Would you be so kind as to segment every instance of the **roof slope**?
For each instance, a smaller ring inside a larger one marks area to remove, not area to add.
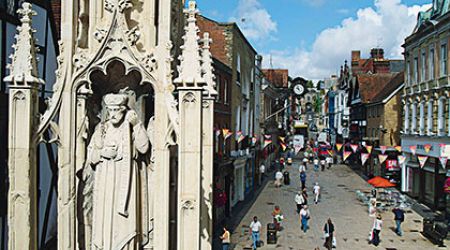
[[[373,100],[370,102],[375,103],[381,102],[387,98],[397,90],[404,82],[404,73],[402,72],[398,73],[397,73],[391,81],[389,81],[387,85],[383,88],[381,90],[373,99]]]
[[[377,74],[360,74],[356,75],[359,89],[359,94],[361,98],[361,103],[370,103],[379,92],[381,92],[394,77],[397,74],[389,73],[379,73]]]
[[[280,88],[287,88],[288,86],[288,81],[289,77],[288,70],[286,69],[263,69],[262,71],[265,76],[275,87]]]

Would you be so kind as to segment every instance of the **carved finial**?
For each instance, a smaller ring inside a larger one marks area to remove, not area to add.
[[[212,56],[210,50],[210,44],[212,41],[209,36],[209,33],[205,32],[203,35],[202,59],[203,64],[202,65],[202,69],[204,74],[203,77],[205,79],[206,83],[205,89],[207,93],[205,94],[209,96],[214,96],[218,94],[216,90],[215,89],[216,85],[215,80],[215,76],[213,73],[214,69],[212,65]]]
[[[192,86],[197,87],[201,87],[206,84],[205,80],[201,77],[201,68],[200,64],[201,60],[200,54],[200,50],[198,42],[199,39],[197,34],[199,30],[198,26],[196,24],[196,15],[198,12],[195,1],[189,1],[189,8],[183,11],[188,14],[187,23],[185,28],[186,34],[183,36],[184,44],[185,45],[181,46],[182,52],[181,56],[179,58],[180,61],[179,74],[178,78],[174,81],[178,86],[183,87]]]
[[[39,83],[43,84],[44,82],[38,75],[37,59],[36,54],[35,40],[33,35],[35,31],[31,27],[32,17],[38,13],[31,9],[31,4],[27,2],[24,2],[21,9],[16,12],[22,16],[21,19],[22,25],[16,29],[20,32],[16,35],[16,43],[12,46],[14,49],[14,53],[9,57],[13,60],[9,66],[10,74],[4,78],[4,82],[9,82],[13,85],[19,83],[31,85]]]

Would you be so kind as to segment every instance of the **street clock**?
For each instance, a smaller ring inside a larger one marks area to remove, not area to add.
[[[303,94],[305,91],[305,89],[303,85],[299,84],[298,84],[294,86],[293,90],[295,94],[299,96]]]

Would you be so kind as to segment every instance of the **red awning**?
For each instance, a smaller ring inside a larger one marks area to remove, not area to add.
[[[387,179],[383,178],[379,176],[377,176],[373,178],[369,180],[368,179],[368,183],[375,187],[380,188],[394,187],[397,186],[393,183],[392,183]]]

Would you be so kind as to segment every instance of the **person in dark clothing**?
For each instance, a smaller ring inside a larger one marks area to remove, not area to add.
[[[306,186],[305,184],[306,182],[306,174],[303,170],[300,174],[300,178],[302,187],[302,191]]]
[[[394,214],[394,219],[396,223],[396,230],[397,235],[402,236],[403,233],[401,229],[401,223],[404,221],[405,213],[400,207],[397,207],[392,210],[392,211]]]
[[[327,222],[325,223],[324,228],[324,232],[325,240],[324,247],[326,247],[326,249],[331,250],[333,247],[333,240],[334,226],[330,218],[329,218]]]

